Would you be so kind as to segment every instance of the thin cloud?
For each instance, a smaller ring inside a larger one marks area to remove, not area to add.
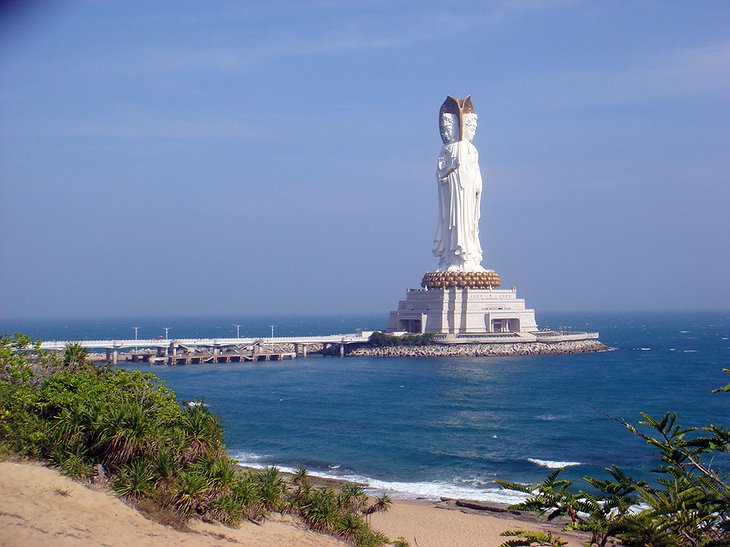
[[[486,33],[517,18],[524,17],[535,11],[574,5],[577,0],[556,0],[551,2],[491,2],[479,5],[468,3],[446,7],[439,3],[429,6],[421,4],[415,12],[407,6],[377,2],[361,5],[354,15],[351,10],[342,10],[341,4],[326,2],[308,5],[309,9],[328,12],[319,19],[329,21],[328,27],[303,30],[295,25],[276,20],[262,23],[268,30],[265,36],[231,37],[228,44],[217,44],[187,51],[159,51],[146,56],[136,66],[145,70],[192,70],[197,69],[236,70],[283,58],[300,57],[398,48],[436,40],[443,41],[454,35],[462,36],[472,30]],[[374,6],[391,9],[370,13],[367,8]]]
[[[171,70],[208,69],[233,70],[256,65],[278,58],[339,53],[350,51],[381,49],[396,47],[407,43],[407,39],[394,37],[346,36],[335,36],[315,39],[294,39],[290,37],[272,38],[270,43],[252,48],[228,47],[211,48],[182,54],[179,52],[154,55],[136,66],[146,69],[158,70],[163,69]]]
[[[253,124],[232,120],[188,120],[182,119],[168,120],[141,118],[137,119],[121,121],[115,120],[86,122],[82,122],[66,125],[32,124],[37,130],[26,132],[5,130],[0,135],[4,137],[30,136],[51,137],[82,137],[105,138],[144,139],[201,139],[216,138],[261,139],[261,134]]]
[[[555,78],[541,78],[542,82],[536,82],[536,86],[559,89],[559,94],[545,88],[544,95],[546,102],[553,104],[631,104],[705,98],[710,95],[722,100],[730,99],[730,41],[712,44],[662,51],[650,56],[642,56],[628,66],[570,74]]]

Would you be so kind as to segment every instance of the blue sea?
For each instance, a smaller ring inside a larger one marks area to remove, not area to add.
[[[712,394],[710,390],[730,382],[721,369],[730,367],[730,312],[664,313],[542,313],[538,318],[541,327],[597,331],[612,351],[579,355],[519,357],[398,359],[311,357],[281,362],[177,366],[120,365],[154,372],[183,399],[203,399],[222,420],[231,457],[248,466],[274,465],[289,471],[304,463],[314,474],[363,482],[374,490],[386,490],[396,497],[458,497],[503,502],[517,499],[493,483],[498,478],[527,483],[543,479],[551,469],[566,466],[565,476],[582,484],[583,475],[600,475],[603,468],[615,463],[636,476],[651,479],[654,453],[644,442],[630,433],[616,419],[637,423],[642,411],[657,417],[674,410],[684,425],[730,425],[730,394]],[[169,337],[219,337],[235,335],[235,324],[240,324],[241,336],[269,336],[273,323],[276,336],[341,333],[383,328],[384,316],[350,316],[346,317],[185,318],[16,321],[0,321],[0,332],[24,331],[36,339],[133,338],[132,326],[139,326],[139,338],[163,336],[163,327],[170,327]]]

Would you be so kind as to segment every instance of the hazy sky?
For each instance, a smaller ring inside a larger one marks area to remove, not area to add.
[[[480,121],[476,139],[485,181],[481,226],[484,266],[498,270],[506,287],[515,284],[530,306],[539,310],[668,309],[730,309],[730,1],[547,2],[410,1],[194,2],[89,0],[6,4],[0,13],[0,317],[382,312],[384,316],[437,263],[430,253],[438,215],[435,164],[440,146],[436,113],[446,95],[471,95]]]

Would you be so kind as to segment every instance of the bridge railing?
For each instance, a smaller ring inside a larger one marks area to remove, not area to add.
[[[365,342],[368,338],[356,333],[333,335],[288,337],[222,338],[153,339],[91,340],[79,340],[75,341],[57,340],[41,342],[41,349],[54,350],[60,350],[65,348],[66,344],[73,342],[77,342],[86,348],[115,349],[138,347],[165,347],[173,343],[180,345],[196,346],[237,345],[247,345],[259,343],[268,344],[299,343],[348,343]]]

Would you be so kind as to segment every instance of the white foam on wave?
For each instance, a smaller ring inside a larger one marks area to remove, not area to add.
[[[544,414],[542,415],[538,415],[534,418],[538,419],[536,420],[547,421],[564,420],[570,417],[566,415],[560,415]]]
[[[242,465],[251,466],[253,467],[254,463],[251,462],[256,462],[270,458],[270,456],[266,455],[262,455],[250,452],[238,452],[231,455],[231,457],[237,461]],[[244,461],[250,463],[243,463]]]
[[[437,502],[442,497],[507,504],[516,504],[526,499],[527,495],[499,488],[474,488],[441,481],[419,482],[386,481],[355,474],[339,473],[336,468],[329,471],[308,470],[309,475],[321,478],[345,481],[364,485],[366,492],[371,495],[380,495],[384,493],[395,499],[425,499]],[[255,469],[263,469],[267,467],[275,466],[279,471],[287,473],[296,473],[299,469],[286,466],[276,466],[272,464],[265,464],[259,461],[265,457],[250,453],[240,452],[231,455],[240,465]]]
[[[689,350],[685,350],[682,352],[687,353],[694,353],[698,351],[695,349],[687,349]]]
[[[532,463],[537,465],[551,469],[556,469],[574,466],[584,465],[580,462],[564,461],[559,461],[543,460],[535,458],[528,458],[527,460]]]
[[[523,494],[498,488],[473,488],[440,481],[424,482],[413,482],[385,481],[357,475],[341,475],[333,478],[365,484],[368,491],[374,494],[388,493],[392,497],[398,499],[406,499],[425,498],[431,500],[438,500],[443,497],[509,504],[519,503],[527,497]]]

